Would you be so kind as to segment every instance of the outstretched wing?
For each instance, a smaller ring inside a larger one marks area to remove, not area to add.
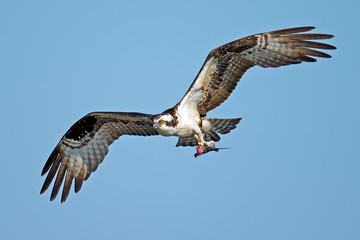
[[[56,173],[57,175],[51,195],[50,201],[56,198],[65,176],[65,180],[62,195],[61,202],[65,201],[68,195],[74,178],[75,178],[75,192],[79,191],[83,183],[98,166],[103,160],[108,151],[108,147],[118,138],[122,135],[130,135],[149,136],[158,134],[153,128],[153,120],[156,115],[137,113],[105,112],[93,112],[85,116],[75,123],[65,134],[52,152],[43,169],[42,174],[48,173],[40,193],[46,192]]]
[[[197,76],[182,100],[178,103],[178,107],[184,107],[197,110],[204,117],[207,112],[215,108],[227,99],[235,88],[242,75],[250,68],[256,65],[263,67],[276,67],[304,62],[314,62],[317,60],[309,56],[330,58],[331,56],[323,52],[311,48],[326,49],[337,49],[333,46],[318,42],[308,40],[330,39],[334,35],[322,34],[294,34],[297,33],[310,31],[316,27],[297,27],[253,35],[234,41],[219,47],[211,51]]]

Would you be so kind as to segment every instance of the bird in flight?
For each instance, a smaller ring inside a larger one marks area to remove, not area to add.
[[[219,134],[226,134],[235,129],[241,118],[224,119],[220,118],[206,118],[207,113],[218,106],[226,100],[235,88],[243,74],[250,68],[254,66],[266,67],[276,67],[304,62],[316,62],[315,57],[331,58],[331,55],[314,49],[336,50],[335,46],[311,40],[331,39],[333,35],[326,34],[304,33],[314,29],[316,27],[297,27],[252,35],[226,44],[215,49],[210,52],[198,74],[188,90],[180,101],[173,107],[159,114],[149,114],[133,112],[91,112],[79,120],[66,132],[49,157],[42,171],[42,175],[48,173],[41,190],[41,194],[46,191],[57,173],[51,195],[50,200],[54,200],[63,184],[61,203],[67,199],[73,181],[74,179],[76,193],[80,190],[83,183],[94,172],[105,157],[111,144],[122,135],[151,136],[155,135],[170,136],[178,136],[177,146],[197,146],[195,156],[196,157],[211,151],[217,151],[221,148],[215,147],[215,142],[220,140]]]

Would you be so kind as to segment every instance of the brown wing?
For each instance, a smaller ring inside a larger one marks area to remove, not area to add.
[[[227,99],[235,88],[242,75],[250,68],[256,65],[263,67],[276,67],[304,62],[314,62],[317,60],[309,56],[330,58],[331,56],[325,53],[310,48],[329,49],[337,49],[333,46],[319,42],[307,41],[308,40],[330,39],[334,35],[322,34],[294,34],[297,33],[310,31],[316,27],[298,27],[253,35],[229,43],[212,50],[209,54],[199,73],[186,94],[178,105],[189,105],[195,108],[203,117],[209,111],[215,108]]]
[[[48,172],[48,174],[41,190],[41,194],[47,190],[57,172],[57,175],[51,195],[50,201],[55,199],[62,184],[65,176],[65,180],[62,195],[61,202],[65,201],[69,193],[74,178],[75,180],[75,192],[79,191],[83,183],[98,166],[103,160],[108,151],[108,147],[118,138],[122,135],[130,135],[149,136],[158,134],[153,128],[153,119],[156,115],[151,115],[139,113],[94,112],[85,116],[75,123],[66,133],[52,152],[43,169],[42,175]]]

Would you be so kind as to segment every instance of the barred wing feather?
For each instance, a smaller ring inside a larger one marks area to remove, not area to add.
[[[83,181],[87,179],[93,171],[94,172],[105,157],[108,151],[108,147],[117,139],[122,135],[128,135],[149,136],[158,134],[153,128],[153,119],[155,115],[144,114],[140,113],[93,112],[83,117],[72,126],[63,137],[52,152],[43,169],[42,175],[48,173],[40,193],[42,193],[46,191],[57,173],[50,200],[54,200],[58,193],[64,180],[64,185],[62,195],[61,202],[65,201],[69,193],[74,178],[75,180],[75,192],[78,192],[81,188]]]
[[[311,48],[326,49],[328,50],[336,48],[334,46],[319,42],[309,41],[307,40],[315,40],[328,39],[333,37],[333,35],[323,34],[308,34],[302,33],[313,29],[316,27],[299,27],[252,35],[229,43],[219,47],[211,51],[197,76],[188,91],[178,105],[183,106],[191,107],[198,111],[200,115],[205,116],[207,112],[215,108],[227,99],[234,89],[242,76],[248,69],[256,65],[263,67],[276,67],[304,62],[315,62],[315,57],[323,57],[327,58],[332,57],[328,54]]]

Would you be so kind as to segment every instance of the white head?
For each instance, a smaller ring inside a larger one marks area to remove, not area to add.
[[[163,114],[158,115],[154,120],[153,128],[160,134],[164,136],[170,136],[174,135],[175,131],[176,122],[174,118],[171,114],[167,113],[163,113]]]

